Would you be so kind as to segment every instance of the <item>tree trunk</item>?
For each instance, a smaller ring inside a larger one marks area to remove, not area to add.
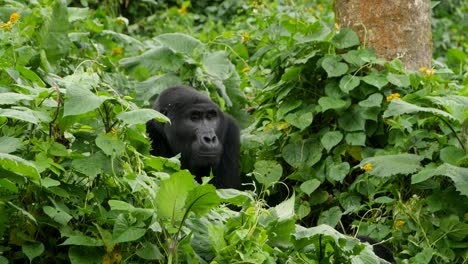
[[[431,0],[335,0],[335,11],[336,21],[340,27],[348,27],[353,29],[358,35],[363,44],[372,48],[376,51],[377,55],[388,60],[399,58],[408,70],[416,70],[422,67],[430,68],[432,63],[432,43],[431,20]]]

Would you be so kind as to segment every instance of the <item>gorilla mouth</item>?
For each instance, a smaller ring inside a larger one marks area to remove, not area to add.
[[[200,153],[200,152],[195,156],[202,158],[213,158],[218,157],[220,153],[216,152],[206,152]]]

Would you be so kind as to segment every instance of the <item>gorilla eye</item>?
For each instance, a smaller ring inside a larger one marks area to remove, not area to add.
[[[190,115],[190,119],[193,121],[199,121],[201,118],[201,113],[197,112],[192,112]]]
[[[208,119],[212,119],[217,117],[217,112],[213,110],[212,111],[208,111],[206,115],[207,120]]]

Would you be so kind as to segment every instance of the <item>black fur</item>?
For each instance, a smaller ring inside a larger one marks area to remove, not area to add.
[[[152,149],[151,154],[166,157],[171,157],[181,153],[181,162],[182,168],[187,169],[196,176],[199,182],[201,176],[209,176],[211,170],[214,176],[213,183],[217,188],[240,188],[239,162],[240,136],[239,128],[232,117],[222,112],[217,105],[206,96],[198,92],[194,88],[186,86],[174,86],[163,91],[159,96],[154,105],[154,109],[164,114],[170,119],[172,123],[160,123],[153,120],[147,122],[147,132],[152,142]]]

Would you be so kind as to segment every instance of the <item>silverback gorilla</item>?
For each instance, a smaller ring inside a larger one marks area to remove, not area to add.
[[[165,115],[170,119],[172,123],[160,123],[153,120],[146,123],[147,131],[152,142],[152,149],[151,154],[164,157],[172,157],[181,152],[181,165],[183,169],[187,169],[200,181],[201,176],[209,176],[211,171],[214,176],[212,183],[219,188],[240,188],[239,162],[240,134],[239,129],[233,118],[221,111],[217,105],[206,96],[196,91],[193,87],[185,86],[174,86],[163,91],[159,96],[154,105],[154,109]]]

